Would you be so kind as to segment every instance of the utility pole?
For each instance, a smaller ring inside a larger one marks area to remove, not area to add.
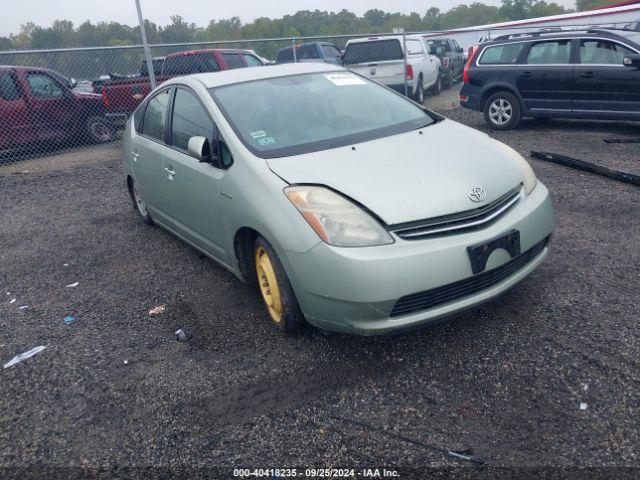
[[[155,73],[153,67],[153,63],[150,48],[148,44],[140,3],[140,0],[135,0],[137,12],[140,28],[142,40],[148,73],[152,89],[156,89],[156,84]]]

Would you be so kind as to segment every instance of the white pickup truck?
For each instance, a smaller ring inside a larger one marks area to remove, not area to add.
[[[364,38],[352,39],[347,42],[342,62],[345,67],[361,75],[376,81],[401,93],[405,94],[405,58],[403,45],[405,40],[401,34],[391,36],[376,36]],[[438,94],[441,88],[440,67],[440,61],[438,57],[430,54],[428,46],[423,37],[416,35],[406,35],[406,76],[408,85],[408,94],[419,103],[423,103],[425,91],[429,91],[433,94]]]

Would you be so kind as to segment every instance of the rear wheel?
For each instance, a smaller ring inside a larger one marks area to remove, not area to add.
[[[93,143],[104,143],[112,141],[115,135],[114,129],[110,121],[102,116],[96,115],[89,117],[86,121],[86,131],[89,141]]]
[[[439,72],[437,76],[435,84],[430,88],[429,93],[433,96],[438,95],[442,90],[442,74]]]
[[[492,129],[499,130],[509,130],[517,127],[521,120],[521,111],[518,99],[512,94],[505,91],[492,94],[485,102],[484,107],[484,117],[485,121]]]
[[[134,180],[131,180],[131,191],[135,207],[140,216],[145,224],[150,225],[154,224],[149,213],[147,209],[146,203]]]
[[[255,264],[259,289],[268,313],[274,324],[281,330],[289,333],[301,330],[305,323],[304,317],[296,300],[292,287],[276,253],[268,242],[261,236],[256,239],[254,251]]]

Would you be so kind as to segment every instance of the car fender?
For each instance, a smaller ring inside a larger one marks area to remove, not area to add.
[[[484,109],[485,102],[490,95],[499,91],[507,91],[513,94],[517,98],[519,103],[522,111],[524,106],[523,99],[517,89],[513,85],[508,83],[505,81],[497,81],[489,84],[485,86],[483,90],[482,97],[481,108]]]

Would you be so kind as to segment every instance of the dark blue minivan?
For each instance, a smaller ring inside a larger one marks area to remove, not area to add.
[[[578,31],[545,31],[516,35],[506,35],[471,48],[463,74],[464,84],[460,94],[460,103],[464,107],[483,112],[486,123],[493,129],[505,130],[517,127],[523,117],[553,118],[558,117],[596,119],[640,120],[640,32],[626,29],[591,29]]]
[[[299,62],[321,62],[335,64],[341,64],[342,52],[333,44],[321,42],[313,42],[287,47],[279,50],[276,59],[276,64]],[[295,58],[294,55],[294,48],[295,50]]]

